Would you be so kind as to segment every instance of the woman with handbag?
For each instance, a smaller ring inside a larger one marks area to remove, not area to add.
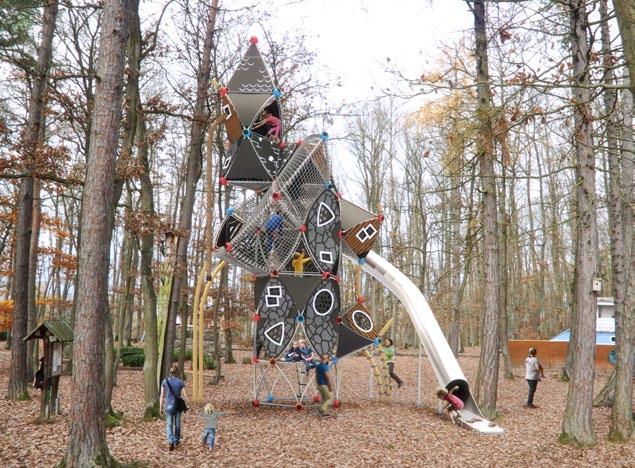
[[[166,432],[170,451],[174,450],[180,441],[181,427],[181,413],[188,410],[182,395],[185,386],[185,382],[179,378],[179,373],[178,364],[174,363],[170,369],[168,378],[164,379],[161,385],[160,406],[161,415],[165,415],[166,421]]]

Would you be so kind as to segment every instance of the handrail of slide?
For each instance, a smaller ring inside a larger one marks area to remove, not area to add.
[[[481,413],[470,391],[469,386],[456,358],[452,352],[436,319],[424,296],[411,280],[384,258],[372,251],[365,257],[364,270],[383,284],[398,298],[407,311],[419,337],[440,385],[449,388],[456,386],[460,389],[454,393],[466,403],[464,409],[460,411],[463,424],[479,432],[497,434],[503,433],[503,429],[485,419]]]

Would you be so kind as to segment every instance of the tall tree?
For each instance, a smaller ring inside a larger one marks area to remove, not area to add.
[[[155,213],[152,181],[150,175],[151,170],[147,137],[147,129],[146,118],[141,105],[139,80],[140,76],[140,67],[143,56],[149,52],[142,53],[142,41],[139,11],[139,0],[132,0],[132,13],[130,21],[130,36],[128,42],[128,63],[129,69],[126,94],[128,99],[129,113],[136,113],[136,118],[129,119],[136,123],[137,153],[141,169],[139,176],[140,180],[140,206],[144,219],[150,220],[149,226],[144,224],[141,230],[137,234],[137,239],[140,245],[140,256],[141,292],[143,300],[143,311],[145,338],[144,343],[145,358],[143,370],[144,376],[144,419],[148,420],[159,415],[159,396],[157,382],[158,351],[157,312],[157,296],[155,291],[152,264],[154,252],[154,233],[151,220],[155,218]]]
[[[629,72],[630,77],[635,76],[635,2],[632,0],[613,0],[623,46],[625,59]],[[631,93],[635,94],[635,83],[631,77],[630,85]]]
[[[629,91],[624,91],[623,102],[623,114],[624,112],[622,142],[623,179],[625,240],[628,264],[628,269],[625,299],[625,303],[620,312],[616,311],[616,347],[617,359],[615,373],[615,389],[609,438],[615,441],[628,441],[633,433],[633,414],[632,403],[633,387],[632,383],[633,375],[633,344],[635,340],[635,322],[633,318],[635,307],[635,251],[633,247],[635,243],[635,230],[632,225],[633,221],[633,126],[633,94]]]
[[[593,121],[590,103],[592,98],[588,62],[590,47],[587,35],[588,25],[587,0],[574,0],[568,2],[570,47],[572,56],[573,110],[574,117],[573,142],[576,158],[576,222],[575,267],[573,291],[574,301],[572,313],[571,366],[567,400],[560,438],[561,442],[579,445],[595,445],[595,436],[593,432],[592,410],[596,316],[596,295],[593,291],[593,279],[597,269],[597,224],[595,204],[596,195],[595,180],[595,158],[593,142]]]
[[[189,152],[187,162],[185,195],[183,199],[178,225],[179,237],[177,243],[176,256],[166,322],[166,326],[161,367],[161,378],[165,377],[172,363],[172,352],[176,330],[176,319],[183,299],[182,294],[183,286],[187,284],[187,253],[192,227],[192,218],[197,185],[202,171],[202,148],[206,124],[209,120],[209,112],[206,105],[210,87],[211,57],[213,46],[213,39],[219,0],[213,0],[208,12],[207,23],[200,66],[197,72],[197,88],[195,106],[190,131]],[[187,326],[186,320],[181,326]]]
[[[77,301],[73,355],[73,380],[72,384],[73,404],[70,410],[70,433],[64,461],[66,466],[91,466],[112,463],[105,437],[104,416],[104,341],[105,318],[108,313],[108,279],[113,221],[111,210],[114,194],[115,166],[123,89],[123,76],[129,16],[129,0],[113,0],[104,3],[104,9],[97,70],[98,79],[96,89],[80,226],[82,234],[79,248]]]
[[[490,419],[496,417],[497,384],[498,386],[500,329],[499,310],[500,290],[498,268],[498,245],[497,196],[495,180],[492,115],[491,94],[488,61],[485,3],[481,0],[476,0],[472,7],[474,19],[477,92],[477,105],[476,112],[479,125],[479,132],[476,140],[477,156],[479,161],[482,196],[482,207],[484,298],[485,307],[482,331],[481,350],[476,383],[476,396],[483,414]]]
[[[14,400],[28,397],[26,386],[27,347],[23,339],[27,334],[28,306],[29,269],[31,251],[31,236],[32,232],[34,179],[32,173],[38,150],[38,139],[43,121],[43,113],[47,88],[48,73],[51,61],[53,37],[55,31],[58,9],[58,0],[49,0],[44,7],[43,16],[42,38],[38,50],[37,62],[33,71],[33,83],[30,96],[28,118],[22,145],[22,154],[27,176],[21,181],[18,202],[18,217],[15,236],[15,275],[13,287],[14,293],[14,316],[12,330],[11,370],[7,397]]]

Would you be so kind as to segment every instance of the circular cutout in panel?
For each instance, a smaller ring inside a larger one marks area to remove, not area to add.
[[[328,289],[320,289],[315,295],[313,301],[313,308],[317,315],[321,316],[325,316],[333,309],[334,303],[334,296],[332,292]]]
[[[359,310],[353,311],[352,318],[353,322],[358,329],[364,333],[368,333],[372,331],[373,327],[373,323],[369,315],[364,312],[365,311]]]

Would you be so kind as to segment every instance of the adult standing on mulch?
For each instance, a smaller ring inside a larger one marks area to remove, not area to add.
[[[526,406],[529,408],[538,408],[532,403],[539,379],[544,378],[544,372],[543,368],[536,357],[537,352],[536,348],[529,348],[528,356],[525,361],[526,373],[526,378],[528,385],[528,397]]]
[[[182,397],[182,392],[185,386],[185,382],[179,378],[179,373],[178,364],[174,363],[169,372],[169,377],[163,380],[161,385],[160,406],[161,415],[165,415],[166,421],[166,432],[170,451],[174,450],[179,444],[181,432],[181,413],[188,410]]]

